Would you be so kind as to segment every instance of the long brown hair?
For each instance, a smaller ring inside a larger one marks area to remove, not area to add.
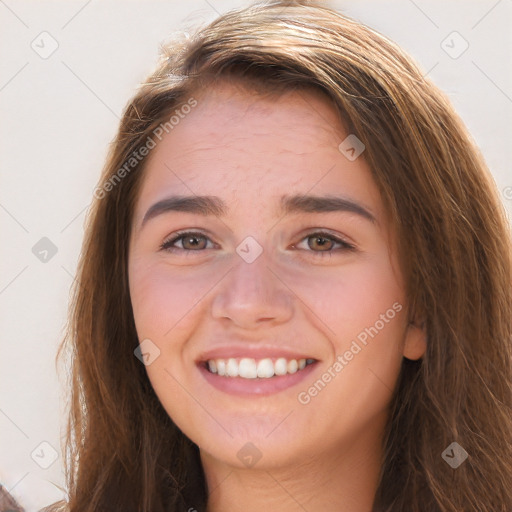
[[[70,415],[66,448],[70,512],[205,510],[208,493],[196,445],[186,438],[170,419],[152,389],[143,365],[133,354],[138,343],[128,289],[127,256],[133,210],[146,159],[130,160],[181,105],[189,104],[194,92],[225,79],[239,81],[255,92],[275,94],[294,88],[314,88],[327,96],[346,127],[366,145],[365,157],[394,224],[411,316],[422,319],[427,333],[427,352],[421,361],[404,360],[390,408],[381,474],[373,510],[392,512],[506,512],[512,510],[512,473],[511,320],[512,296],[510,228],[494,183],[480,153],[447,99],[400,48],[378,33],[326,7],[306,1],[277,1],[258,4],[225,14],[189,38],[169,43],[157,68],[126,107],[89,214],[66,337],[61,350],[72,358]],[[469,456],[456,470],[446,462],[443,452],[455,441]]]

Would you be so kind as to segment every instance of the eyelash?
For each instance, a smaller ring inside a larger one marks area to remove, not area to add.
[[[356,248],[344,240],[327,232],[321,231],[315,231],[308,234],[301,239],[298,243],[313,237],[319,237],[327,239],[342,246],[337,249],[334,249],[323,251],[306,250],[306,252],[310,252],[316,256],[324,257],[328,255],[331,256],[333,252],[337,251],[350,252],[354,252]],[[173,253],[181,251],[188,253],[205,251],[202,249],[197,250],[172,247],[175,242],[188,236],[198,236],[203,237],[209,240],[209,237],[204,234],[204,233],[192,231],[182,231],[177,233],[170,239],[165,241],[161,244],[160,249]],[[298,244],[293,244],[294,248]]]

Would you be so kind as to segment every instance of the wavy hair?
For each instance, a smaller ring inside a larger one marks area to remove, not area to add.
[[[143,366],[133,354],[138,342],[128,288],[127,264],[132,215],[147,158],[130,162],[163,122],[198,91],[214,85],[217,80],[237,81],[253,93],[277,95],[292,89],[321,91],[330,101],[344,125],[366,145],[364,155],[396,230],[410,313],[423,319],[427,335],[427,351],[421,361],[404,360],[390,406],[380,478],[374,504],[374,512],[510,512],[512,508],[512,430],[511,361],[512,259],[510,227],[494,182],[480,152],[447,98],[397,45],[370,28],[318,3],[303,1],[271,1],[228,12],[190,36],[167,44],[156,70],[139,89],[125,109],[105,167],[87,219],[87,227],[71,304],[69,319],[59,358],[66,354],[72,359],[70,409],[66,444],[69,503],[59,505],[71,512],[137,511],[152,512],[187,510],[192,502],[200,512],[206,509],[208,493],[197,447],[174,425],[153,390]],[[442,452],[455,441],[469,454],[465,462],[455,470],[443,460]],[[61,510],[58,503],[47,510]]]

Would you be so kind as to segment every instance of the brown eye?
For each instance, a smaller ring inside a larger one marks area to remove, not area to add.
[[[343,252],[351,252],[356,250],[355,246],[352,245],[340,238],[327,232],[313,232],[302,239],[295,247],[309,253],[314,256],[325,256]]]
[[[160,248],[169,252],[182,251],[200,251],[206,249],[209,239],[208,237],[200,233],[190,232],[182,232],[184,233],[179,233],[171,239],[163,243]]]
[[[332,239],[323,236],[317,235],[313,235],[308,237],[308,247],[314,250],[324,251],[328,251],[333,248],[334,242]]]
[[[191,250],[200,249],[204,249],[206,245],[206,238],[201,235],[187,235],[182,237],[182,245],[184,249]]]

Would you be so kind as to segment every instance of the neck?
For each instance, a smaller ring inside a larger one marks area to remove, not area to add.
[[[371,512],[374,498],[378,484],[382,460],[382,446],[380,436],[367,436],[350,440],[346,447],[309,457],[297,456],[288,466],[252,468],[241,468],[232,466],[201,452],[201,456],[209,493],[207,512],[218,512],[228,510],[232,512],[260,512],[264,510],[278,510],[282,512],[294,512],[336,510],[340,512]]]

